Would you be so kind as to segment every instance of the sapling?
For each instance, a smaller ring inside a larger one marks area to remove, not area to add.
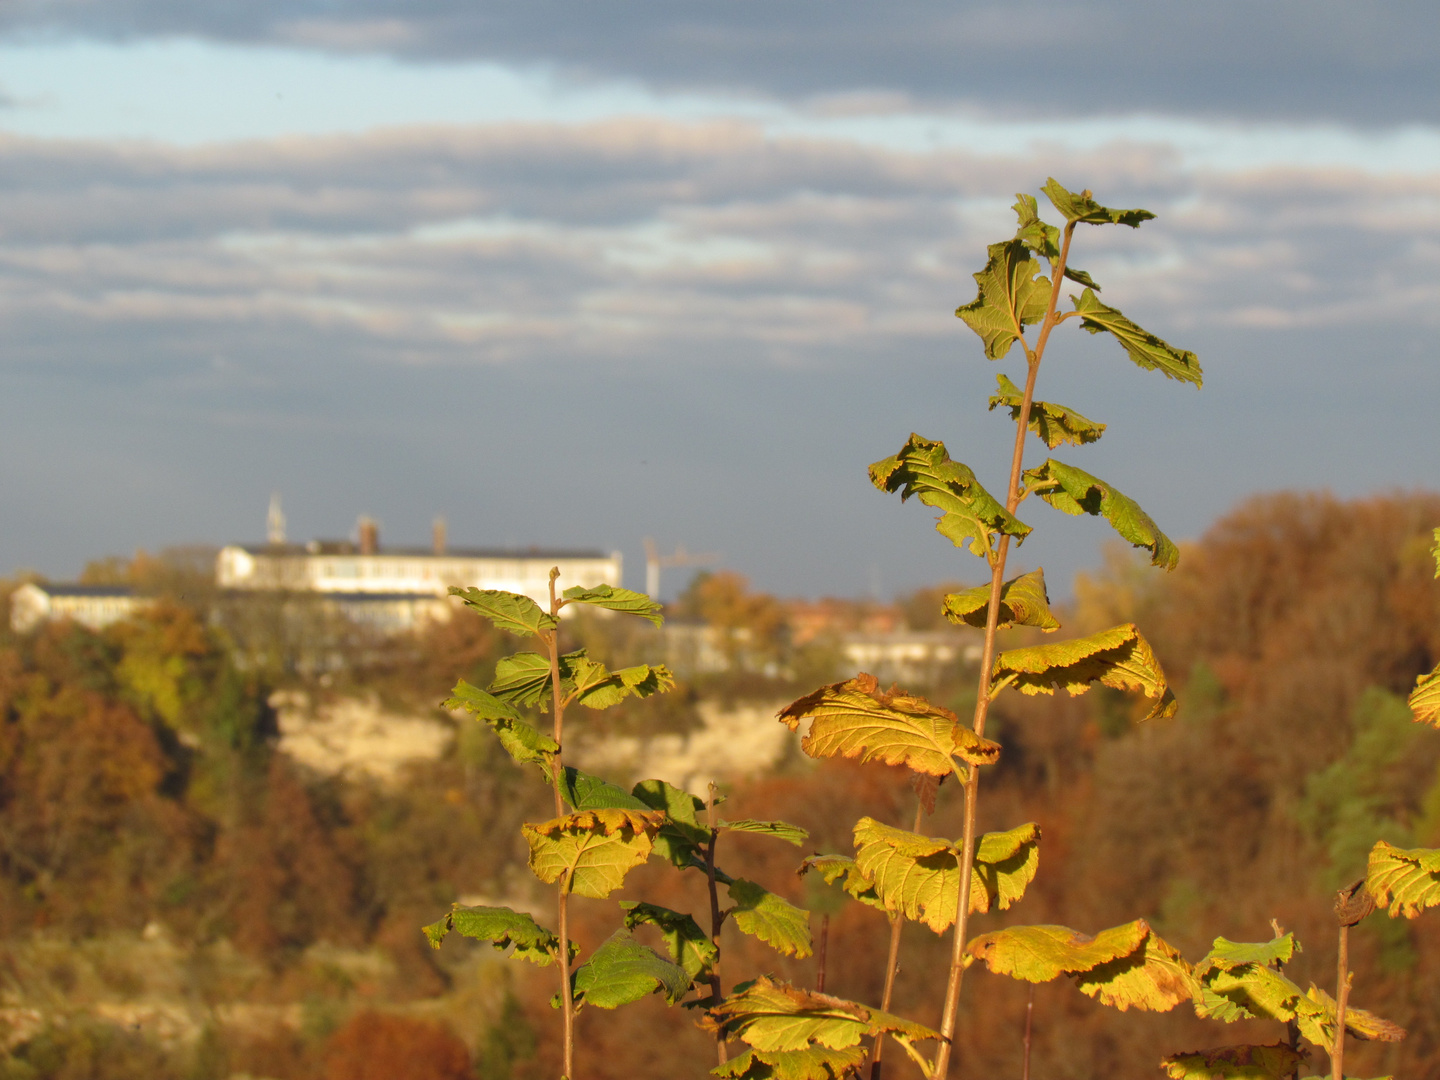
[[[1038,868],[1040,831],[1033,822],[978,838],[976,816],[981,770],[998,759],[1001,746],[984,736],[990,705],[1006,689],[1026,694],[1083,693],[1096,683],[1147,697],[1150,718],[1172,716],[1176,705],[1159,662],[1137,627],[1128,623],[1078,640],[997,652],[998,631],[1015,625],[1056,631],[1041,568],[1006,580],[1010,549],[1033,531],[1015,515],[1031,495],[1066,513],[1100,515],[1159,567],[1174,568],[1179,551],[1138,505],[1103,480],[1053,458],[1026,469],[1025,449],[1031,433],[1052,449],[1065,442],[1078,447],[1098,440],[1106,427],[1065,406],[1035,399],[1037,378],[1056,325],[1075,318],[1087,332],[1113,334],[1136,365],[1199,386],[1202,371],[1194,354],[1172,347],[1099,300],[1094,279],[1069,263],[1077,225],[1138,225],[1154,216],[1143,210],[1112,210],[1051,180],[1043,190],[1066,221],[1060,228],[1042,222],[1034,196],[1017,196],[1018,231],[1012,239],[989,246],[987,266],[975,275],[980,294],[956,314],[981,337],[987,358],[1002,361],[1018,343],[1025,362],[1023,387],[1001,373],[988,406],[1007,409],[1015,426],[1009,475],[1000,500],[990,494],[967,466],[951,459],[944,444],[913,434],[898,454],[870,466],[870,481],[881,490],[914,497],[941,512],[936,528],[946,539],[986,560],[988,583],[944,597],[943,613],[953,622],[983,630],[977,702],[968,725],[953,713],[896,688],[886,692],[867,674],[822,688],[785,708],[779,718],[795,729],[808,722],[801,749],[815,757],[841,756],[905,767],[933,783],[952,775],[963,799],[963,832],[958,841],[922,835],[866,818],[855,824],[855,856],[815,856],[806,865],[843,884],[852,897],[882,908],[897,920],[919,921],[936,934],[953,934],[936,1056],[927,1060],[916,1051],[912,1035],[900,1042],[932,1080],[949,1075],[964,973],[973,963],[1033,983],[1071,975],[1082,991],[1118,1008],[1167,1009],[1193,996],[1188,964],[1141,919],[1091,936],[1057,926],[1016,926],[968,940],[969,914],[1007,908],[1020,900]],[[822,1079],[839,1072],[809,1069],[797,1058],[782,1075]],[[1081,287],[1070,312],[1060,313],[1060,299],[1067,280]],[[885,981],[894,983],[893,947]],[[728,1017],[744,1015],[736,1002]]]
[[[727,921],[786,955],[804,957],[811,951],[808,913],[754,882],[727,874],[715,861],[720,836],[734,831],[767,836],[798,845],[807,835],[803,829],[778,821],[724,820],[717,816],[718,794],[712,785],[706,801],[660,780],[641,780],[630,791],[564,763],[565,713],[575,705],[596,711],[669,690],[675,683],[666,666],[643,664],[611,671],[583,650],[561,651],[562,611],[575,603],[661,623],[660,605],[644,594],[605,585],[556,591],[559,570],[550,571],[548,610],[528,596],[500,590],[450,589],[465,605],[508,633],[537,640],[542,652],[521,652],[498,661],[492,683],[483,690],[461,679],[444,707],[468,712],[488,725],[517,764],[537,767],[553,791],[554,819],[522,826],[533,873],[556,890],[555,930],[543,927],[530,915],[502,906],[459,906],[423,931],[437,949],[451,930],[510,950],[513,958],[558,969],[559,989],[552,1002],[561,1014],[562,1078],[576,1077],[575,1015],[585,1004],[609,1010],[657,992],[674,1005],[695,990],[694,1004],[720,1006],[723,995],[720,971],[721,928]],[[621,926],[580,965],[570,919],[570,896],[604,898],[622,887],[626,875],[654,854],[705,876],[709,899],[708,932],[691,915],[637,900],[620,901]],[[646,947],[631,934],[638,926],[651,926],[665,943],[668,958]],[[525,719],[521,710],[548,708],[552,719],[550,735]],[[725,1035],[717,1032],[717,1061],[728,1060]],[[722,907],[719,891],[723,886],[729,903]]]
[[[1284,966],[1301,946],[1274,923],[1275,937],[1268,943],[1238,944],[1219,937],[1210,953],[1191,969],[1197,985],[1196,1013],[1221,1020],[1272,1019],[1286,1023],[1288,1039],[1273,1045],[1225,1047],[1215,1050],[1173,1055],[1162,1063],[1173,1080],[1208,1080],[1212,1077],[1297,1077],[1305,1056],[1298,1044],[1298,1035],[1328,1054],[1330,1080],[1344,1080],[1347,1035],[1366,1040],[1394,1042],[1406,1036],[1401,1028],[1349,1003],[1353,974],[1349,969],[1349,930],[1381,907],[1392,917],[1416,918],[1426,909],[1440,904],[1440,849],[1401,849],[1381,840],[1369,852],[1366,876],[1337,892],[1334,907],[1338,925],[1336,988],[1334,997],[1313,984],[1305,991],[1283,974]],[[1415,721],[1440,728],[1440,670],[1420,676],[1409,702]],[[1440,529],[1436,529],[1434,554],[1440,579]]]

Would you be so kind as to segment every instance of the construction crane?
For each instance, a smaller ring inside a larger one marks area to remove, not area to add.
[[[694,554],[687,552],[683,545],[678,545],[671,555],[660,555],[652,537],[645,537],[643,542],[646,554],[646,594],[655,599],[659,597],[661,572],[662,568],[702,565],[719,561],[722,557],[720,553],[704,553]]]

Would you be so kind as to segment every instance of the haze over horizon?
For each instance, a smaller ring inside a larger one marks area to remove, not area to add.
[[[1250,493],[1325,488],[1343,496],[1437,486],[1435,344],[1440,276],[1440,23],[1421,3],[1158,4],[1124,0],[1068,4],[636,3],[269,0],[239,6],[152,0],[36,0],[0,6],[0,454],[0,569],[72,577],[89,558],[191,542],[261,541],[270,492],[281,491],[294,538],[343,535],[367,512],[393,543],[423,543],[436,513],[447,517],[453,544],[620,548],[632,587],[643,579],[642,537],[725,553],[725,564],[779,595],[894,593],[942,579],[979,580],[981,565],[928,529],[929,511],[873,491],[864,467],[896,451],[912,430],[940,440],[998,490],[1008,453],[1004,417],[983,409],[997,371],[1017,377],[1018,361],[988,362],[953,309],[971,299],[986,245],[1013,233],[1013,192],[1036,192],[1047,177],[1159,215],[1139,230],[1085,230],[1075,258],[1105,286],[1103,298],[1166,339],[1199,353],[1207,383],[1200,393],[1130,365],[1113,341],[1060,328],[1041,392],[1111,426],[1097,446],[1061,455],[1131,494],[1175,540],[1192,538]],[[1043,563],[1058,597],[1112,536],[1107,526],[1026,507],[1035,532],[1016,569]]]

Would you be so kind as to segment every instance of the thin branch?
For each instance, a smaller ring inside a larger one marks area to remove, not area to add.
[[[993,701],[1003,689],[1014,683],[1019,677],[1019,672],[1014,672],[998,682],[992,685],[989,694],[990,700]]]
[[[716,951],[708,977],[711,989],[711,1008],[717,1007],[722,1002],[723,992],[720,968],[721,931],[725,915],[719,908],[715,858],[715,850],[719,833],[716,812],[717,787],[712,781],[708,788],[707,823],[709,837],[705,849],[705,866],[707,875],[711,917],[711,941]],[[717,1063],[723,1065],[728,1061],[728,1048],[723,1028],[717,1028],[715,1035]]]
[[[568,900],[572,876],[567,872],[557,882],[558,896],[557,908],[558,938],[557,964],[561,980],[560,1000],[563,1025],[563,1067],[562,1080],[573,1078],[575,1012],[571,979],[568,926]],[[552,689],[553,735],[557,748],[553,758],[553,783],[556,817],[562,817],[565,811],[562,795],[564,776],[562,753],[563,720],[565,701],[562,695],[559,668],[559,631],[558,625],[541,636],[548,648]],[[560,573],[558,567],[553,567],[549,576],[550,614],[557,617],[561,605],[556,593],[555,583]]]
[[[1352,976],[1348,969],[1348,942],[1349,926],[1342,923],[1339,930],[1339,945],[1336,1000],[1336,1027],[1333,1049],[1331,1053],[1332,1080],[1344,1080],[1345,1027],[1349,993]]]
[[[1032,1034],[1035,992],[1035,984],[1030,982],[1026,1007],[1023,1043],[1022,1072],[1021,1080],[1029,1080],[1032,1044]]]
[[[898,957],[904,922],[904,918],[897,913],[889,916],[891,930],[881,1007],[882,1011],[889,1012],[895,980],[898,973]],[[884,1034],[877,1034],[874,1039],[871,1061],[870,1080],[881,1080]],[[924,804],[918,798],[912,832],[919,833],[923,824]]]
[[[964,782],[964,828],[961,846],[957,909],[950,968],[942,1017],[941,1040],[934,1071],[935,1080],[944,1080],[948,1073],[965,966],[963,961],[969,913],[969,899],[975,850],[979,768],[972,765]],[[1020,501],[1024,451],[1038,371],[1056,319],[1056,305],[1075,225],[1069,221],[1065,227],[1059,257],[1051,263],[1051,293],[1033,352],[1027,348],[1027,378],[1021,405],[1016,418],[1016,432],[1006,499],[1006,511],[1013,514]],[[976,734],[982,736],[990,704],[989,685],[995,657],[995,645],[1005,568],[1011,536],[1001,533],[992,565],[991,587],[973,725]]]

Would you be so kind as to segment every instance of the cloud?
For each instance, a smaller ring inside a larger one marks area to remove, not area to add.
[[[996,158],[952,151],[905,153],[836,141],[772,136],[741,122],[632,121],[415,130],[195,149],[4,140],[0,209],[0,314],[166,328],[208,326],[222,336],[247,323],[349,328],[397,355],[447,356],[457,362],[577,357],[634,363],[743,357],[769,363],[822,362],[838,344],[882,350],[953,333],[949,311],[968,297],[977,253],[1014,227],[1003,192],[1036,187],[1047,170],[1161,214],[1137,233],[1085,230],[1082,264],[1131,307],[1170,326],[1358,326],[1377,318],[1434,325],[1440,292],[1434,271],[1440,244],[1440,176],[1374,176],[1357,171],[1187,172],[1160,148],[1104,147],[1081,153]]]
[[[643,534],[721,549],[763,587],[793,593],[853,590],[878,563],[887,589],[968,573],[917,512],[874,497],[863,466],[895,450],[911,429],[939,438],[990,479],[1005,465],[984,400],[996,373],[951,312],[971,298],[985,246],[1012,233],[1011,191],[1036,189],[1047,174],[1160,216],[1139,230],[1084,228],[1075,258],[1106,287],[1102,296],[1157,333],[1201,353],[1208,385],[1199,395],[1128,365],[1112,341],[1065,329],[1042,393],[1113,424],[1084,464],[1139,500],[1177,537],[1195,533],[1241,493],[1295,484],[1349,491],[1433,480],[1429,408],[1440,392],[1430,347],[1440,306],[1440,176],[1330,169],[1196,170],[1164,146],[1129,143],[1006,154],[901,151],[836,139],[775,135],[749,123],[639,120],[415,129],[201,147],[0,138],[0,454],[15,465],[0,480],[7,521],[0,562],[70,573],[100,550],[257,536],[270,490],[284,490],[298,534],[343,532],[361,510],[386,516],[390,536],[418,539],[437,510],[470,542],[637,545]],[[1058,588],[1108,534],[1070,521],[1021,553],[1046,564]]]
[[[1150,0],[969,2],[930,0],[883,6],[863,0],[777,3],[765,0],[718,4],[629,2],[598,4],[577,0],[417,0],[402,5],[390,0],[261,0],[232,6],[163,0],[30,0],[5,6],[0,23],[13,34],[55,33],[123,39],[182,34],[249,43],[292,44],[342,51],[377,51],[421,61],[481,59],[520,65],[550,65],[580,78],[631,79],[670,89],[715,89],[796,99],[858,92],[905,95],[915,100],[1006,113],[1084,116],[1137,113],[1333,121],[1383,127],[1440,121],[1440,86],[1432,76],[1440,60],[1440,26],[1425,0],[1359,6],[1342,0],[1215,0],[1202,4],[1158,4]]]

